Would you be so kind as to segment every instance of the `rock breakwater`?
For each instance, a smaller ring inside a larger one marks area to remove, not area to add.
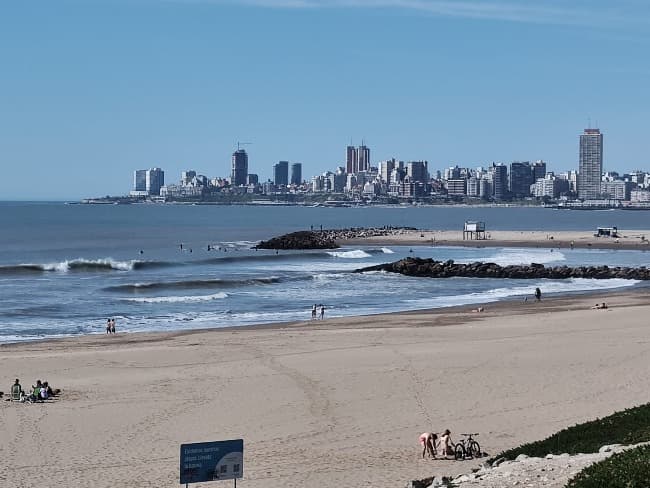
[[[261,241],[256,247],[260,249],[293,250],[318,249],[334,249],[340,247],[337,241],[343,241],[349,239],[382,236],[398,235],[407,231],[416,229],[409,227],[380,227],[378,228],[357,228],[335,229],[327,229],[319,231],[299,231],[272,238],[266,241]]]
[[[291,250],[316,249],[334,249],[340,247],[326,232],[299,231],[272,238],[266,241],[261,241],[256,247],[260,249]]]
[[[398,261],[359,269],[355,272],[384,271],[411,276],[436,278],[459,277],[494,278],[531,279],[539,279],[543,278],[552,279],[580,278],[609,279],[616,278],[634,280],[650,280],[650,269],[645,267],[636,268],[624,267],[592,266],[570,267],[566,266],[552,267],[546,267],[542,264],[518,265],[501,266],[495,263],[483,262],[477,262],[466,264],[456,263],[452,260],[444,261],[436,261],[432,259],[414,258],[407,258]]]

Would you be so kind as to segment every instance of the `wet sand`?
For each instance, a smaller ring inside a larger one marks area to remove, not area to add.
[[[646,287],[616,293],[481,305],[486,311],[473,313],[469,307],[208,331],[86,336],[72,339],[0,346],[0,379],[5,393],[16,376],[27,386],[42,378],[64,392],[55,403],[29,405],[0,401],[0,485],[17,486],[157,487],[178,485],[180,443],[245,438],[244,478],[240,486],[259,487],[351,486],[403,487],[407,480],[470,470],[471,462],[421,460],[418,436],[422,431],[451,429],[455,440],[460,432],[478,432],[483,449],[490,453],[547,436],[561,428],[648,401],[650,386],[650,292]],[[609,310],[591,310],[591,305],[607,300]]]

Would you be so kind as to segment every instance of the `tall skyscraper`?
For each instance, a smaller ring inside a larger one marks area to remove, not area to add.
[[[355,146],[347,146],[346,151],[346,173],[350,174],[355,173],[355,168],[357,168],[358,164],[357,152]]]
[[[603,136],[599,129],[586,129],[580,136],[579,163],[578,178],[577,184],[578,198],[582,200],[591,200],[600,198],[601,192],[601,181],[603,165]]]
[[[288,161],[280,161],[273,166],[274,179],[274,184],[277,186],[281,185],[288,186],[288,168],[289,164]]]
[[[370,149],[366,146],[362,144],[362,145],[357,148],[357,157],[358,163],[357,172],[369,171],[370,165]]]
[[[300,163],[293,163],[291,166],[291,178],[290,183],[293,185],[301,185],[302,181],[302,164]]]
[[[248,156],[245,150],[239,149],[232,154],[232,160],[231,183],[234,186],[246,185],[247,181],[248,169]]]
[[[356,148],[353,146],[347,146],[346,151],[346,172],[349,174],[356,174],[364,171],[368,171],[370,167],[370,149],[366,146],[362,144],[362,145]]]

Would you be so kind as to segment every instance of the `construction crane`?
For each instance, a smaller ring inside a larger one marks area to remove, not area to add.
[[[239,151],[241,149],[240,146],[245,145],[250,145],[254,143],[250,142],[239,142],[238,140],[237,145],[237,150]]]

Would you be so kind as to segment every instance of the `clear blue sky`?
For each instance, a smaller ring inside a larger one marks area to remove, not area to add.
[[[193,169],[210,177],[230,174],[230,156],[238,141],[249,141],[250,170],[267,179],[276,160],[302,161],[305,178],[342,164],[347,142],[368,142],[373,162],[391,157],[428,160],[433,170],[451,165],[472,166],[498,161],[545,159],[552,170],[577,169],[578,135],[591,119],[605,133],[605,170],[650,169],[648,138],[650,109],[650,3],[645,0],[458,0],[63,0],[0,2],[0,199],[66,199],[129,192],[134,169],[161,166],[169,183],[178,180],[182,169]]]

